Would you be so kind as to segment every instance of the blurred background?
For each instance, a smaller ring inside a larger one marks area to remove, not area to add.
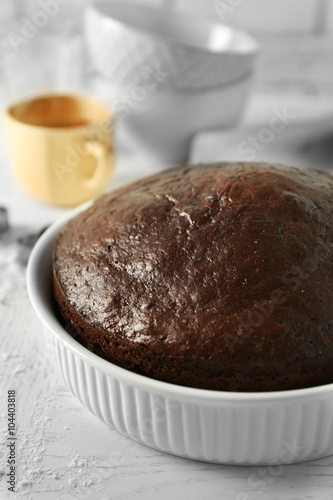
[[[213,74],[199,65],[197,73],[191,68],[183,70],[184,75],[192,73],[190,79],[159,81],[158,89],[142,99],[138,90],[134,105],[127,106],[124,119],[115,120],[116,173],[107,187],[112,188],[132,178],[153,173],[176,163],[225,160],[262,161],[276,161],[331,169],[333,155],[333,0],[220,0],[123,0],[122,4],[153,7],[165,13],[172,11],[180,16],[194,16],[203,22],[224,25],[245,31],[258,42],[259,51],[244,77],[237,78],[234,63],[226,67],[225,73],[235,72],[235,77],[214,86],[213,76],[197,87],[196,78]],[[138,75],[134,61],[138,58],[147,62],[137,47],[125,47],[111,36],[104,18],[93,22],[92,0],[2,0],[0,14],[0,105],[3,110],[10,104],[24,98],[48,92],[82,93],[92,96],[109,107],[118,116],[126,97],[137,89]],[[0,183],[0,203],[11,209],[13,220],[28,222],[42,207],[44,215],[38,214],[40,222],[49,222],[64,211],[31,200],[14,181],[6,140],[1,132],[2,177]],[[269,123],[277,117],[283,126],[279,132],[272,131]],[[246,89],[233,94],[233,83],[246,81]],[[180,145],[182,127],[187,135]],[[137,16],[144,20],[146,13],[139,10]],[[186,115],[193,129],[186,131],[190,124],[183,120]],[[98,59],[98,53],[103,55],[102,64]],[[225,94],[225,87],[230,88],[231,94]],[[118,61],[118,66],[112,67],[112,61]],[[186,66],[186,53],[182,60]]]
[[[255,81],[255,90],[262,92],[278,92],[301,91],[309,95],[333,95],[333,0],[272,0],[268,2],[264,0],[235,0],[215,2],[208,0],[132,0],[131,3],[165,7],[209,16],[217,21],[222,20],[226,23],[246,30],[254,34],[261,45],[261,54]],[[1,99],[2,103],[21,94],[51,85],[55,88],[64,89],[71,87],[87,88],[87,78],[91,77],[92,69],[87,63],[82,33],[84,8],[94,0],[65,0],[57,2],[38,0],[2,0],[0,13],[1,55]],[[29,43],[17,42],[16,51],[14,37],[12,45],[9,35],[14,34],[20,35],[26,20],[30,20],[37,29],[35,33],[31,32]],[[38,13],[49,4],[50,12],[53,6],[58,5],[45,23],[43,15],[38,20]]]

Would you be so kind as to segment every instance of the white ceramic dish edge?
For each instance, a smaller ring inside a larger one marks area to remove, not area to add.
[[[53,309],[51,295],[51,260],[54,241],[64,225],[79,212],[89,206],[89,202],[75,209],[51,226],[41,237],[33,249],[28,265],[27,276],[28,291],[33,306],[42,323],[57,364],[66,384],[83,405],[109,426],[141,443],[159,450],[186,458],[210,462],[248,465],[283,464],[314,459],[333,454],[333,384],[312,388],[289,391],[258,393],[238,393],[202,390],[173,385],[136,374],[109,363],[88,350],[76,341],[60,324]]]

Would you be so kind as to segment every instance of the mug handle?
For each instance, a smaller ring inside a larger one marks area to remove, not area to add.
[[[102,187],[105,183],[106,179],[110,178],[113,170],[112,160],[111,156],[112,148],[111,144],[103,141],[97,140],[86,140],[85,145],[87,150],[91,155],[95,157],[96,161],[95,169],[91,177],[82,177],[81,181],[84,186],[89,190],[94,190],[100,186]]]

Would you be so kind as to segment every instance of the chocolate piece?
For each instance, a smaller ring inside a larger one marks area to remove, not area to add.
[[[92,206],[70,221],[58,237],[54,250],[54,295],[64,321],[72,323],[81,337],[96,352],[112,362],[130,370],[164,381],[198,388],[233,391],[267,391],[309,387],[333,382],[333,179],[330,174],[314,170],[266,164],[217,164],[172,170],[144,179],[99,198]]]

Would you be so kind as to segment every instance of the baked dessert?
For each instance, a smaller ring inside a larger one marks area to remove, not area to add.
[[[238,391],[270,391],[309,387],[333,382],[333,177],[327,172],[268,164],[229,164],[225,163],[170,170],[144,179],[100,197],[90,207],[70,221],[56,240],[53,259],[54,296],[65,324],[73,325],[81,338],[91,349],[119,366],[156,379],[186,386],[215,390]]]

